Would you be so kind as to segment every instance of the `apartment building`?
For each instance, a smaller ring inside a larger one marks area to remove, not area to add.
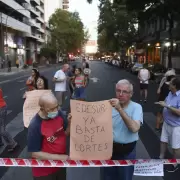
[[[62,9],[67,10],[69,10],[69,0],[63,0],[62,3]]]
[[[44,13],[44,0],[0,0],[0,10],[1,22],[0,33],[1,31],[0,38],[0,56],[4,58],[7,63],[7,59],[11,60],[12,65],[15,65],[16,60],[18,59],[21,67],[26,63],[30,64],[34,61],[37,61],[39,52],[42,45],[45,41]]]
[[[137,56],[139,61],[142,62],[157,63],[161,63],[165,66],[168,67],[168,55],[170,46],[170,42],[168,30],[169,30],[169,22],[161,18],[153,18],[148,21],[147,21],[143,24],[139,25],[139,40],[137,44],[136,42],[136,46],[130,47],[133,48],[137,49],[134,51]],[[172,62],[172,66],[179,69],[180,67],[180,35],[179,30],[180,21],[175,21],[172,30],[174,46],[173,45]]]

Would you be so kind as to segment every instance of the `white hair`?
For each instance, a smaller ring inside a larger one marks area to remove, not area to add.
[[[129,86],[130,91],[133,92],[133,87],[132,83],[131,83],[126,79],[122,79],[121,81],[120,79],[116,85],[116,88],[119,84],[120,85],[124,84]]]

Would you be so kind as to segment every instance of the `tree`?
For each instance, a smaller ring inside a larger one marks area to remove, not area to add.
[[[84,26],[79,16],[78,12],[74,12],[72,13],[61,9],[57,9],[54,14],[50,17],[49,22],[51,33],[51,44],[58,54],[58,56],[62,53],[64,54],[70,52],[72,53],[77,52],[78,49],[81,49],[84,44],[87,40],[88,36],[87,37],[88,33],[87,30],[85,30]]]
[[[100,14],[98,24],[98,31],[99,35],[98,38],[99,50],[103,49],[109,51],[116,52],[125,47],[131,44],[133,40],[137,33],[137,28],[136,30],[135,24],[137,23],[137,19],[135,18],[134,14],[130,13],[127,13],[126,8],[126,7],[123,1],[120,4],[116,2],[112,3],[108,0],[100,0],[100,4],[99,8],[100,10]]]
[[[158,18],[158,17],[165,20],[165,22],[168,22],[169,26],[168,33],[169,35],[170,45],[171,43],[170,48],[168,56],[168,65],[171,69],[172,65],[172,61],[173,43],[173,38],[172,29],[174,26],[174,24],[175,20],[179,19],[180,13],[180,8],[179,10],[180,5],[180,1],[178,0],[135,0],[137,1],[131,0],[126,0],[126,4],[129,11],[133,11],[137,12],[139,17],[140,23],[144,22],[152,18]]]

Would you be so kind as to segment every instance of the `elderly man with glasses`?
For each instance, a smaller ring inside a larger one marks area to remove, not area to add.
[[[113,128],[113,152],[112,159],[115,160],[125,160],[136,159],[136,142],[138,141],[139,137],[138,132],[140,129],[141,125],[143,122],[143,114],[142,107],[140,104],[136,103],[131,100],[133,93],[133,86],[128,80],[124,79],[119,81],[116,85],[116,99],[111,99],[110,102],[113,108],[112,112]],[[134,168],[133,166],[128,166],[126,167],[112,167],[104,168],[104,180],[132,180]]]

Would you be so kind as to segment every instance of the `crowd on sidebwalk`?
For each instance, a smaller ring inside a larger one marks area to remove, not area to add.
[[[70,68],[69,64],[64,64],[61,69],[57,71],[52,79],[55,85],[54,93],[42,95],[39,100],[39,111],[32,120],[28,128],[27,143],[29,153],[31,153],[32,158],[43,160],[70,160],[66,147],[66,137],[70,135],[71,121],[72,117],[70,112],[67,116],[62,110],[62,108],[67,96],[67,89],[70,93],[71,98],[82,101],[87,101],[85,91],[89,83],[90,68],[87,62],[83,61],[81,68],[74,66]],[[148,87],[150,75],[147,69],[143,68],[139,72],[138,76],[139,80],[141,97],[140,102],[136,102],[132,101],[133,91],[133,85],[128,79],[122,79],[117,82],[115,90],[116,97],[108,100],[112,107],[113,149],[112,160],[127,160],[136,159],[136,145],[139,138],[138,132],[143,124],[143,102],[148,103],[147,99],[148,95]],[[173,150],[174,158],[179,158],[180,142],[179,144],[180,124],[179,125],[180,117],[180,79],[176,77],[175,71],[172,70],[167,72],[160,84],[158,90],[159,97],[158,102],[155,102],[159,108],[157,115],[157,124],[156,129],[160,129],[162,125],[161,144],[160,157],[153,157],[161,159],[165,158],[165,154],[168,144],[170,144]],[[103,167],[102,180],[115,180],[119,179],[124,180],[132,180],[134,170],[134,166],[119,167]],[[32,170],[33,178],[36,180],[65,180],[66,178],[65,168],[43,168],[34,167]],[[37,69],[32,69],[32,75],[28,78],[27,83],[28,91],[48,89],[48,82],[45,77],[40,75]],[[4,126],[1,125],[1,136],[11,148],[9,149],[14,150],[17,144],[6,131]],[[3,124],[5,120],[5,113],[7,116],[7,108],[1,92],[0,97],[0,105],[3,101],[4,105],[0,107],[0,114],[1,124]],[[179,169],[177,164],[166,168],[168,172],[174,172]],[[26,94],[22,97],[26,99]],[[5,112],[3,117],[1,112]]]

